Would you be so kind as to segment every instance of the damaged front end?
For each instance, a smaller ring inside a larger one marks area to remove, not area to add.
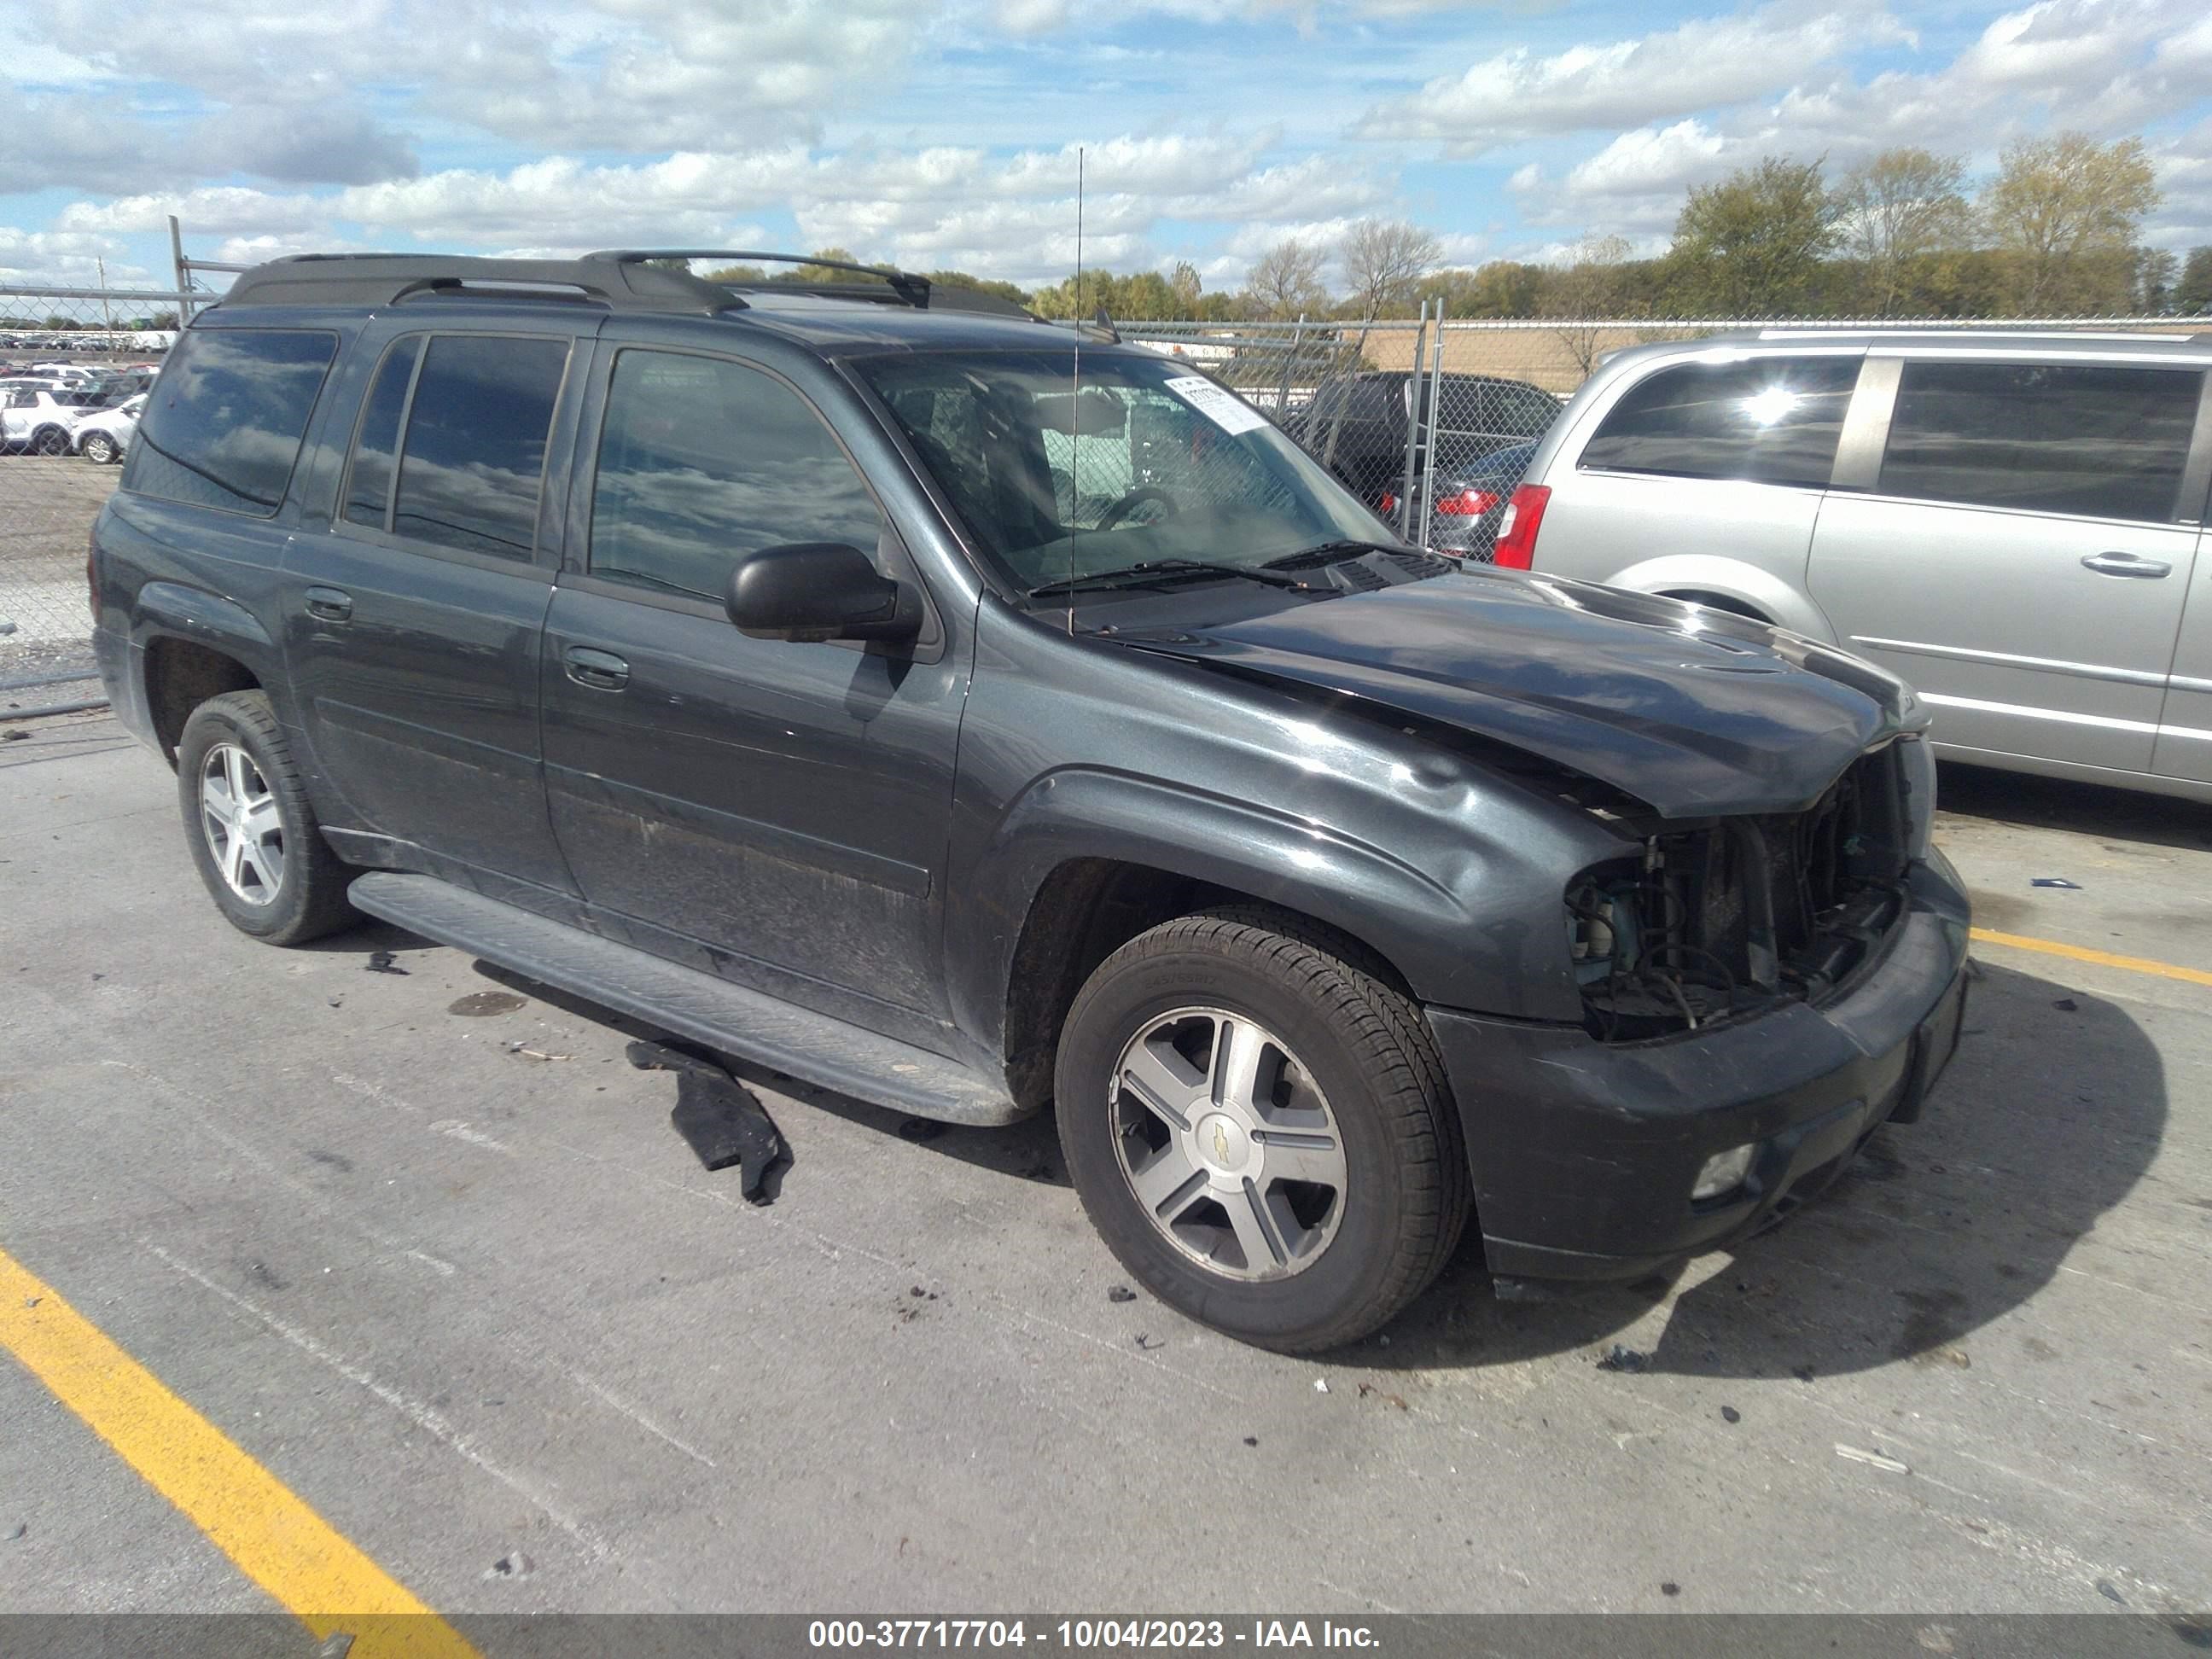
[[[1606,1042],[1629,1042],[1711,1028],[1795,1000],[1819,1003],[1845,990],[1875,959],[1908,908],[1907,879],[1916,839],[1908,738],[1865,752],[1809,808],[1796,813],[1732,816],[1694,821],[1620,820],[1614,827],[1639,839],[1636,850],[1579,872],[1563,894],[1566,939],[1590,1035]]]

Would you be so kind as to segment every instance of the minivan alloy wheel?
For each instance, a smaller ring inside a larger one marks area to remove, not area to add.
[[[249,754],[240,745],[220,742],[208,750],[201,766],[201,817],[209,848],[224,882],[235,895],[250,904],[264,905],[275,901],[283,884],[285,858],[283,826],[275,793]]]
[[[1150,1021],[1123,1049],[1110,1087],[1115,1140],[1123,1175],[1152,1225],[1178,1250],[1214,1273],[1242,1280],[1279,1279],[1299,1273],[1317,1260],[1334,1237],[1343,1213],[1348,1171],[1342,1137],[1328,1102],[1305,1066],[1279,1036],[1248,1016],[1224,1008],[1180,1008]]]

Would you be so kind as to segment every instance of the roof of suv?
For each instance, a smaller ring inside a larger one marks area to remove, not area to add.
[[[256,267],[240,275],[221,301],[224,308],[258,306],[387,307],[426,299],[491,298],[592,305],[620,313],[697,317],[756,325],[821,349],[1038,345],[1040,319],[1014,302],[977,290],[933,283],[921,276],[795,255],[737,251],[620,251],[597,252],[568,261],[377,253],[289,256]],[[708,258],[732,263],[784,263],[854,273],[866,282],[712,282],[672,263]]]
[[[1903,327],[1875,325],[1797,327],[1729,331],[1686,339],[1640,343],[1606,355],[1606,365],[1711,350],[1837,348],[1891,349],[1921,348],[1967,348],[2017,353],[2048,349],[2057,353],[2089,352],[2109,356],[2117,350],[2150,356],[2179,356],[2199,362],[2212,353],[2212,331],[2185,332],[2167,329],[2118,330],[2008,328],[1967,325]]]

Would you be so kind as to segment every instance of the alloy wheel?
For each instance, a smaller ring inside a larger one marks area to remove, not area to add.
[[[1153,1018],[1126,1047],[1115,1072],[1110,1105],[1120,1166],[1141,1209],[1163,1237],[1207,1269],[1242,1281],[1285,1279],[1310,1267],[1328,1247],[1341,1219],[1349,1175],[1342,1137],[1328,1103],[1305,1066],[1279,1037],[1245,1015],[1218,1008],[1194,1006]]]
[[[220,742],[208,750],[201,767],[201,816],[209,848],[226,884],[240,900],[257,906],[274,902],[283,884],[285,855],[283,824],[272,790],[250,754],[240,745]]]

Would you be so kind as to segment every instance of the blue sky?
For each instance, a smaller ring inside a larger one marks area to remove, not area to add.
[[[1833,171],[1897,143],[1960,155],[1985,172],[2008,141],[2065,128],[2145,139],[2166,193],[2150,240],[2179,248],[2212,240],[2212,12],[2199,0],[2049,0],[2014,9],[1780,0],[1731,9],[1701,4],[1336,4],[1328,0],[553,0],[523,8],[450,0],[0,0],[10,64],[0,111],[0,281],[89,280],[97,258],[117,285],[167,276],[166,213],[181,216],[190,252],[223,260],[363,246],[554,253],[605,246],[842,246],[917,267],[952,264],[1029,283],[1064,276],[1073,257],[1075,147],[1087,151],[1087,262],[1127,269],[1192,261],[1210,287],[1235,287],[1255,256],[1289,235],[1328,243],[1361,216],[1408,217],[1438,234],[1452,262],[1553,257],[1589,234],[1662,246],[1686,188],[1768,154],[1827,157]]]

